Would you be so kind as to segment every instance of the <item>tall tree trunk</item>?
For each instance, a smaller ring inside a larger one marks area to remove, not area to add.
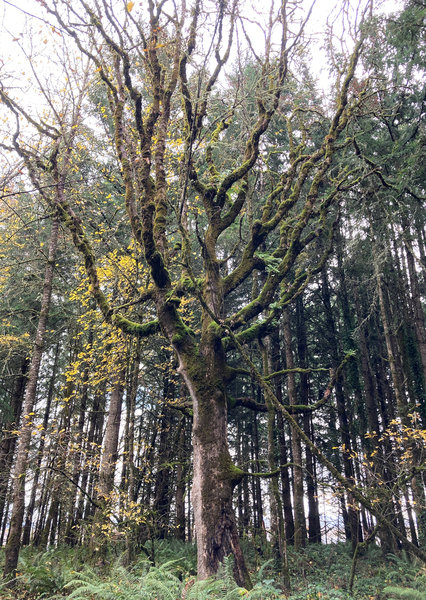
[[[310,449],[306,446],[305,450],[306,460],[306,481],[308,505],[308,537],[310,543],[321,543],[321,529],[319,511],[318,496],[316,488],[315,473],[315,459]],[[296,332],[299,366],[303,368],[308,368],[308,352],[307,339],[303,301],[303,297],[299,296],[296,300]],[[309,377],[307,373],[300,373],[300,382],[299,399],[301,404],[305,406],[309,404]],[[303,416],[303,427],[305,432],[314,443],[313,436],[312,420],[310,412],[306,412]]]
[[[187,462],[185,438],[185,417],[182,417],[179,424],[178,461],[176,472],[176,494],[175,498],[176,510],[176,530],[175,537],[180,540],[185,541],[185,494],[186,484],[185,480],[187,471]]]
[[[17,428],[19,423],[28,370],[29,366],[29,362],[27,358],[22,358],[19,368],[19,373],[16,378],[13,385],[11,401],[11,407],[12,419],[3,426],[3,436],[0,445],[0,529],[4,529],[7,519],[7,510],[5,510],[6,499],[8,494],[9,479],[16,445],[17,438],[16,434],[10,433]]]
[[[376,252],[373,257],[380,311],[386,344],[387,353],[398,413],[401,419],[402,424],[409,429],[412,427],[408,414],[409,408],[404,395],[397,367],[397,361],[395,355],[389,313],[388,304],[385,297],[377,254]],[[424,484],[421,472],[413,475],[411,483],[415,505],[415,511],[417,519],[418,533],[418,540],[421,547],[426,541],[426,509]],[[407,447],[412,449],[415,466],[420,466],[421,460],[418,450],[414,444],[407,441]]]
[[[275,531],[272,532],[274,546],[278,550],[277,554],[279,570],[281,574],[283,587],[288,593],[290,590],[290,577],[288,563],[287,546],[284,523],[282,502],[279,490],[279,476],[278,473],[270,480],[271,500],[271,522],[273,515],[275,523]],[[275,417],[275,409],[266,398],[268,409],[268,467],[271,472],[276,470],[276,464]],[[269,338],[263,349],[264,359],[264,372],[267,376],[271,371],[276,371],[276,363],[275,356],[279,351],[279,339],[276,335],[274,339]],[[279,382],[276,387],[280,386]]]
[[[351,456],[352,454],[352,448],[350,431],[343,385],[343,378],[341,374],[337,379],[335,387],[335,392],[337,412],[339,422],[342,448],[343,469],[346,478],[355,484],[354,470]],[[328,340],[333,369],[337,369],[340,362],[338,343],[337,344],[338,334],[333,315],[330,291],[325,268],[322,272],[322,295],[325,311],[327,328],[329,333],[329,340]],[[352,495],[348,493],[347,504],[347,508],[349,531],[349,538],[352,542],[352,547],[354,551],[359,540],[359,535],[358,508]]]
[[[111,393],[107,420],[105,430],[105,434],[101,462],[99,472],[99,499],[107,504],[110,502],[110,494],[114,485],[114,478],[118,456],[118,447],[124,384],[125,378],[125,369],[121,368],[116,376]]]
[[[233,465],[228,449],[226,429],[226,414],[227,410],[225,398],[220,398],[216,388],[212,388],[207,398],[203,397],[194,402],[194,427],[193,436],[194,458],[194,476],[192,493],[198,557],[198,573],[201,578],[206,578],[216,573],[226,554],[233,552],[235,557],[236,579],[240,585],[250,586],[248,577],[242,557],[232,504],[232,493],[234,486],[241,480],[241,475]]]
[[[225,358],[221,340],[214,327],[206,325],[203,329],[199,354],[193,344],[187,342],[181,346],[178,339],[174,338],[175,345],[179,358],[179,371],[183,377],[193,402],[193,449],[194,471],[192,495],[197,546],[198,574],[200,578],[205,579],[216,573],[225,556],[231,552],[234,556],[234,575],[238,584],[245,587],[251,587],[250,577],[241,550],[235,516],[232,504],[233,489],[242,479],[243,472],[234,466],[229,452],[227,434],[227,401],[224,383],[224,375],[226,368]]]
[[[42,435],[37,454],[37,460],[32,487],[30,500],[27,511],[22,539],[22,545],[28,545],[30,542],[31,530],[33,514],[35,507],[36,496],[40,474],[40,469],[44,453],[44,449],[46,440],[46,433],[50,416],[51,405],[53,398],[57,373],[58,362],[60,351],[60,340],[58,340],[55,352],[55,356],[49,383],[49,387],[47,395],[46,405],[44,413]]]
[[[298,432],[292,426],[291,431],[292,437],[291,441],[294,466],[293,471],[294,525],[294,545],[296,550],[305,547],[306,543],[306,525],[304,505],[303,472],[303,462],[301,442]],[[290,325],[290,317],[288,307],[283,312],[283,329],[286,364],[287,369],[294,369],[294,364],[292,345],[292,335]],[[296,385],[294,373],[288,373],[288,396],[290,405],[297,404],[296,389]]]
[[[55,258],[58,244],[59,230],[59,219],[55,218],[52,223],[44,280],[42,297],[39,318],[29,371],[24,401],[22,422],[18,444],[17,457],[14,471],[13,490],[13,505],[8,538],[5,553],[4,577],[14,576],[18,562],[21,540],[22,526],[25,508],[25,481],[32,430],[32,414],[36,398],[37,386],[44,347],[44,343],[47,321],[51,300],[55,263]]]

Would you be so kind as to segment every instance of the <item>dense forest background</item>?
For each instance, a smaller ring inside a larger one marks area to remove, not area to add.
[[[408,0],[394,14],[375,14],[372,4],[343,5],[323,31],[324,62],[329,61],[327,93],[310,70],[311,52],[320,52],[306,33],[307,14],[295,2],[272,5],[269,14],[245,15],[238,3],[194,1],[191,6],[149,1],[145,7],[82,2],[78,10],[65,1],[42,3],[42,17],[28,16],[28,32],[12,40],[28,66],[19,74],[7,60],[0,61],[1,134],[0,219],[0,546],[5,546],[4,574],[15,585],[21,548],[75,550],[102,570],[114,552],[127,567],[142,557],[155,564],[157,549],[174,540],[198,545],[198,572],[202,580],[227,568],[241,588],[250,589],[254,565],[271,557],[278,588],[290,591],[293,556],[309,556],[311,545],[348,543],[352,559],[351,590],[358,557],[368,547],[378,546],[383,556],[424,561],[426,537],[425,467],[426,413],[424,72],[424,2]],[[222,597],[218,588],[205,597]],[[273,598],[276,588],[260,597]],[[265,40],[259,50],[256,35]]]

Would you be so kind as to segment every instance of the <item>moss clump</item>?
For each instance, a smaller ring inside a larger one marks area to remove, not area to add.
[[[232,486],[234,487],[239,484],[245,475],[244,471],[235,465],[234,465],[228,452],[224,452],[220,457],[219,462],[220,469],[220,473],[219,478],[223,480],[227,480],[231,482]]]
[[[159,332],[159,325],[158,320],[153,320],[147,323],[143,324],[130,320],[120,314],[117,313],[112,315],[111,320],[112,323],[117,326],[126,333],[143,337]]]
[[[185,343],[188,337],[194,339],[195,335],[192,329],[183,323],[180,319],[175,325],[176,331],[172,337],[171,341],[174,346],[178,347]]]

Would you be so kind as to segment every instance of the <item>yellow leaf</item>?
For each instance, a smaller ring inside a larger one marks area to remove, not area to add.
[[[131,2],[131,1],[127,3],[126,6],[127,11],[130,13],[134,6],[134,2]]]

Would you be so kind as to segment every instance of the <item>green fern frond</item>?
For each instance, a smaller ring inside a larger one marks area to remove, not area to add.
[[[396,598],[404,600],[426,600],[426,592],[421,591],[410,588],[405,588],[397,586],[388,586],[383,589],[383,593],[392,598]]]

